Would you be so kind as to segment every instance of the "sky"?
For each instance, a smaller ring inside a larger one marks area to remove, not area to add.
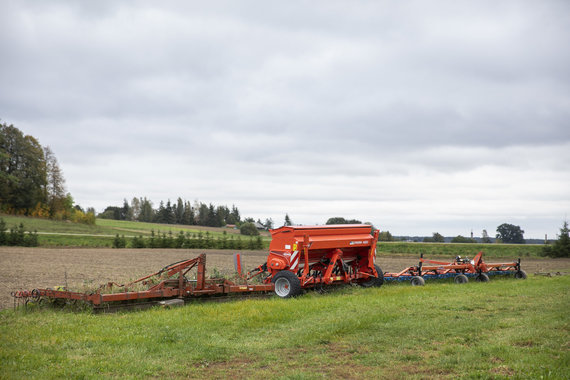
[[[286,212],[295,224],[322,224],[335,215],[370,223],[395,235],[429,236],[435,231],[447,236],[480,236],[484,228],[493,236],[501,223],[520,225],[527,238],[554,238],[570,211],[570,1],[556,1],[258,1],[24,1],[0,0],[0,119],[52,148],[66,179],[66,186],[77,204],[101,211],[108,205],[121,206],[124,198],[147,197],[154,202],[182,199],[238,207],[243,216],[272,220],[282,226]]]

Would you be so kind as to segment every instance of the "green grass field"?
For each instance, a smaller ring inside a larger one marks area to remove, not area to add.
[[[8,227],[23,223],[27,230],[32,231],[55,233],[66,234],[66,233],[73,234],[114,235],[118,233],[127,237],[142,235],[146,236],[150,235],[152,230],[166,232],[171,231],[176,234],[180,231],[195,233],[205,233],[206,231],[198,226],[191,226],[171,225],[140,222],[122,221],[103,219],[98,218],[93,226],[65,221],[56,221],[48,219],[26,217],[22,216],[0,215],[0,216],[6,223]],[[239,231],[230,230],[222,228],[212,229],[208,227],[210,233],[215,237],[222,234],[225,229],[227,233],[239,233]]]
[[[567,379],[570,373],[570,276],[556,278],[532,277],[526,280],[494,279],[489,283],[471,283],[464,285],[448,283],[429,283],[423,288],[396,283],[373,289],[346,287],[322,295],[312,291],[295,299],[240,300],[226,303],[200,303],[174,309],[158,309],[120,314],[97,315],[49,310],[33,311],[5,311],[0,313],[0,379],[93,378],[252,378],[256,379],[389,378],[401,379],[440,378],[538,378]]]
[[[151,231],[165,233],[172,232],[175,236],[181,231],[197,236],[201,233],[203,237],[208,233],[212,239],[221,238],[224,233],[239,236],[239,230],[193,226],[171,225],[151,223],[97,219],[96,224],[92,226],[64,221],[55,221],[46,219],[7,215],[0,215],[9,229],[23,223],[27,231],[37,231],[40,246],[49,247],[65,246],[70,247],[111,247],[114,236],[118,234],[128,239],[137,236],[150,237]],[[262,232],[262,238],[267,246],[270,239],[268,232]]]

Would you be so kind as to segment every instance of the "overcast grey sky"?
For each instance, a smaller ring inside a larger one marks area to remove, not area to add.
[[[102,211],[106,205],[121,205],[123,198],[146,196],[154,202],[178,198],[238,206],[244,216],[273,219],[278,227],[287,212],[297,224],[322,224],[331,216],[361,219],[397,235],[410,234],[479,235],[484,228],[493,236],[498,225],[505,222],[520,225],[527,238],[553,237],[570,211],[570,2],[566,1],[179,1],[0,1],[0,118],[52,147],[67,180],[67,187],[78,204]]]

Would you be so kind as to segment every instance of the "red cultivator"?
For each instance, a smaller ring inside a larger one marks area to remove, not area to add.
[[[444,262],[424,259],[422,254],[418,265],[409,267],[398,273],[385,273],[383,278],[387,281],[410,281],[412,285],[416,286],[425,284],[425,279],[433,279],[454,278],[455,283],[464,283],[468,282],[469,277],[475,278],[476,281],[487,282],[492,275],[506,275],[513,274],[515,278],[526,278],[526,274],[520,267],[520,259],[515,262],[491,263],[485,263],[483,260],[483,252],[479,252],[472,260],[458,256],[453,262]]]
[[[526,274],[520,268],[520,262],[488,264],[483,262],[481,252],[472,260],[458,258],[451,262],[440,262],[421,258],[418,266],[409,267],[398,273],[384,273],[375,263],[376,249],[379,231],[372,232],[369,225],[330,225],[326,226],[287,226],[271,231],[272,237],[267,262],[246,275],[242,275],[240,255],[235,254],[236,282],[223,278],[206,278],[206,255],[168,265],[159,271],[124,285],[109,283],[92,292],[73,292],[66,289],[35,289],[31,291],[19,291],[12,293],[15,300],[27,303],[47,300],[57,303],[84,302],[96,309],[109,309],[125,307],[142,307],[160,302],[171,302],[212,296],[261,294],[273,291],[279,296],[285,298],[299,294],[302,289],[323,287],[332,284],[355,283],[366,287],[383,285],[384,280],[410,280],[413,285],[424,285],[424,279],[454,277],[456,282],[467,282],[469,276],[481,281],[488,281],[490,275],[514,273],[517,278],[525,278]],[[255,284],[252,280],[256,278],[262,280]]]

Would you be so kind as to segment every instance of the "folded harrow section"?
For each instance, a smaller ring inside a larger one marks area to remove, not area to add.
[[[384,273],[384,277],[385,281],[410,281],[412,285],[425,285],[425,280],[453,278],[456,283],[465,283],[469,281],[469,278],[473,278],[477,281],[485,282],[489,281],[489,276],[502,275],[514,275],[515,278],[526,279],[526,273],[521,268],[520,259],[512,262],[486,263],[483,260],[483,252],[479,252],[472,260],[458,256],[454,261],[448,262],[424,259],[422,254],[419,262],[417,266],[411,266],[396,273]]]

